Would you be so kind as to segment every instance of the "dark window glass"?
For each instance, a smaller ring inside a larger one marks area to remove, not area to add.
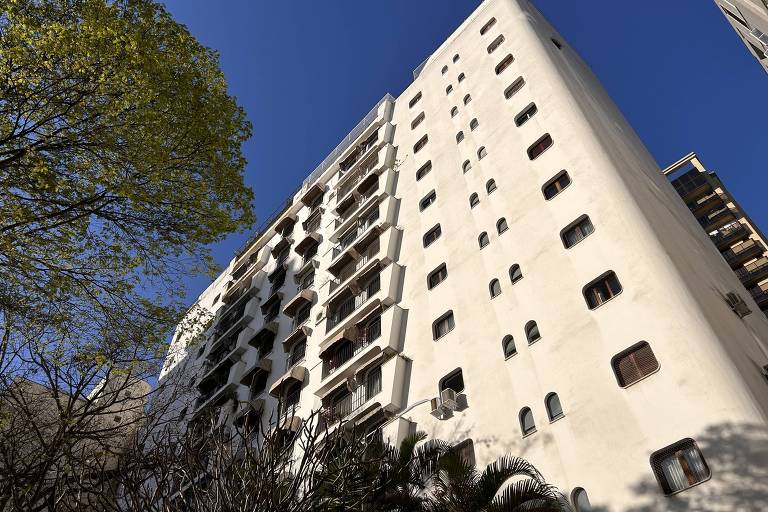
[[[513,56],[509,53],[496,67],[494,72],[498,75],[502,73],[505,69],[511,65],[514,60]]]
[[[451,389],[457,393],[462,392],[465,388],[462,371],[460,368],[453,371],[449,374],[441,379],[439,386],[441,392],[446,389]]]
[[[523,77],[519,77],[509,86],[505,89],[504,93],[505,99],[509,99],[517,93],[525,85],[525,81]]]
[[[537,113],[537,108],[534,102],[528,106],[519,114],[515,118],[515,124],[519,127],[526,123],[530,119]]]
[[[458,113],[458,109],[455,105],[451,110],[450,113],[451,117],[455,117]]]
[[[496,19],[495,18],[491,18],[480,30],[480,35],[483,35],[488,32],[489,29],[496,23]]]
[[[620,387],[627,387],[656,372],[659,368],[659,364],[648,342],[642,341],[623,351],[612,358],[611,364],[618,383]]]
[[[490,194],[496,190],[497,188],[495,181],[496,180],[490,179],[486,184],[487,195],[488,194]]]
[[[447,268],[445,264],[441,264],[438,268],[434,270],[429,274],[427,279],[428,289],[431,289],[435,287],[447,278]]]
[[[536,428],[534,418],[531,409],[526,407],[520,411],[519,415],[519,419],[523,436],[528,435],[536,431]]]
[[[529,321],[525,327],[525,332],[528,343],[531,344],[539,340],[541,337],[536,321]]]
[[[409,108],[411,108],[417,104],[420,100],[422,98],[422,94],[423,93],[419,92],[410,100],[409,104]]]
[[[569,175],[566,171],[562,171],[557,175],[551,179],[544,185],[542,189],[544,197],[548,200],[554,197],[567,187],[571,182]]]
[[[515,345],[514,338],[510,335],[508,335],[503,338],[502,343],[503,351],[505,358],[509,358],[517,353]]]
[[[472,99],[470,95],[468,93],[463,99],[464,106],[465,105],[467,105]]]
[[[510,278],[510,279],[513,284],[518,281],[523,277],[520,266],[517,264],[513,264],[510,268],[509,272]]]
[[[622,287],[615,273],[610,271],[586,286],[583,293],[589,309],[594,309],[616,296],[622,291]]]
[[[470,207],[473,208],[478,205],[480,201],[477,193],[473,193],[470,197],[469,199]]]
[[[427,247],[441,236],[441,228],[439,224],[438,224],[429,231],[423,236],[423,243],[424,247]]]
[[[433,190],[425,197],[420,201],[419,205],[420,211],[422,211],[428,207],[436,201],[436,192]]]
[[[493,298],[501,294],[501,288],[500,283],[498,279],[494,279],[490,282],[489,286],[489,290],[491,298]]]
[[[414,145],[414,153],[416,153],[422,149],[428,142],[428,137],[429,136],[425,135]]]
[[[503,43],[505,39],[503,35],[499,35],[487,48],[488,55],[492,53]]]
[[[486,232],[483,232],[478,238],[478,242],[481,249],[489,245],[489,238]]]
[[[432,167],[431,161],[427,161],[417,172],[416,175],[416,179],[417,181],[421,180],[424,176],[430,172]]]
[[[425,118],[425,114],[426,113],[422,112],[412,121],[411,126],[412,129],[416,128]]]
[[[497,221],[497,230],[498,234],[501,234],[508,230],[508,226],[505,218],[502,218]]]
[[[433,323],[433,338],[436,340],[451,331],[455,328],[454,317],[452,311],[449,312],[440,317],[438,320]]]
[[[549,393],[545,399],[545,405],[547,410],[548,416],[550,421],[554,421],[564,416],[562,408],[558,395],[555,393]]]
[[[549,148],[554,143],[552,137],[548,134],[546,134],[531,146],[527,151],[530,160],[534,160]]]
[[[564,229],[561,233],[561,238],[565,248],[571,248],[585,238],[594,232],[594,228],[588,216],[584,215]]]

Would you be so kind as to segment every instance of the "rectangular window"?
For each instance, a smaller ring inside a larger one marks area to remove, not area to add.
[[[509,99],[522,89],[525,84],[525,79],[521,76],[515,80],[512,84],[505,89],[504,93],[505,99]]]
[[[418,181],[420,180],[430,172],[432,167],[431,161],[427,161],[421,168],[420,167],[416,174],[416,180]]]
[[[426,113],[422,112],[412,121],[411,126],[411,128],[414,129],[425,119],[425,114]]]
[[[424,210],[436,201],[436,192],[433,190],[426,196],[420,201],[419,206],[420,211]]]
[[[610,271],[586,286],[583,293],[586,301],[590,309],[594,309],[613,298],[622,291],[622,287],[615,273]]]
[[[449,311],[433,323],[433,336],[435,340],[440,338],[449,332],[455,327],[454,318],[452,311]]]
[[[546,200],[552,199],[570,184],[571,180],[567,172],[564,169],[563,171],[547,182],[542,188],[543,194]]]
[[[534,160],[552,146],[553,142],[552,137],[548,134],[546,134],[528,148],[527,153],[530,160]]]
[[[594,232],[594,228],[588,216],[585,215],[564,229],[561,233],[561,238],[565,248],[571,248],[585,238]]]
[[[422,98],[422,94],[423,93],[419,92],[410,100],[409,104],[409,108],[413,108],[420,100]]]
[[[611,363],[618,383],[620,387],[627,387],[641,380],[659,369],[659,364],[648,342],[642,341],[613,357]]]
[[[519,127],[526,123],[530,119],[537,113],[537,108],[535,103],[531,103],[526,109],[515,117],[515,124]]]
[[[457,393],[461,393],[465,388],[462,369],[458,368],[447,375],[441,379],[439,386],[441,392],[446,389],[451,389]]]
[[[441,228],[440,223],[427,232],[423,237],[423,244],[425,248],[431,244],[441,236]]]
[[[428,289],[432,289],[435,287],[447,278],[447,268],[444,263],[429,274],[427,279],[428,283]]]
[[[413,149],[415,153],[419,152],[428,142],[428,137],[429,136],[425,135],[415,144]]]
[[[514,60],[513,56],[509,53],[496,67],[494,72],[498,75],[502,73],[505,69],[511,65]]]
[[[710,470],[701,452],[693,439],[688,438],[682,440],[652,454],[651,459],[651,465],[657,480],[665,495],[672,495],[689,488],[708,479],[711,474]]]

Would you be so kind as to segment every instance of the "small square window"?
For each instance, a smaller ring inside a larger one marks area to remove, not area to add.
[[[709,479],[712,474],[699,448],[693,439],[687,438],[666,447],[652,454],[650,460],[652,468],[657,480],[665,495],[669,496],[685,490]]]
[[[447,268],[445,263],[444,263],[434,270],[428,275],[427,280],[428,289],[433,289],[447,278]]]

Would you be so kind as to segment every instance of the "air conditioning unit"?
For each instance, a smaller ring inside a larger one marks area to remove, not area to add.
[[[442,402],[442,406],[446,409],[453,411],[457,410],[458,404],[456,398],[456,392],[452,389],[444,389],[441,393],[440,398]]]
[[[738,293],[732,292],[727,292],[725,299],[728,304],[735,313],[741,318],[742,318],[748,315],[752,312],[744,301]]]
[[[431,411],[431,415],[438,419],[442,419],[444,414],[443,413],[442,404],[440,398],[436,397],[431,399],[430,403]]]

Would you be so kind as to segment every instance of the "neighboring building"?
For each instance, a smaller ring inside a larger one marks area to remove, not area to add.
[[[725,17],[739,35],[751,54],[755,57],[766,72],[768,72],[768,1],[764,0],[714,0]]]
[[[176,411],[183,423],[213,409],[224,423],[242,421],[247,414],[286,429],[297,429],[310,410],[321,408],[329,425],[343,418],[370,430],[381,426],[389,439],[398,440],[416,429],[467,447],[482,465],[505,453],[526,457],[585,512],[591,503],[609,510],[749,510],[736,497],[758,504],[768,499],[764,480],[747,477],[763,468],[768,447],[768,383],[761,371],[768,362],[768,321],[748,294],[732,308],[728,296],[745,292],[589,68],[533,6],[525,0],[487,0],[414,73],[414,81],[397,99],[386,95],[290,197],[287,206],[238,252],[226,271],[200,297],[198,305],[217,316],[205,342],[185,349],[188,337],[178,335],[160,383],[193,381],[199,392]]]
[[[739,205],[714,171],[709,171],[704,167],[695,153],[690,153],[662,171],[671,181],[673,186],[744,286],[764,313],[768,314],[768,244],[764,235]]]

